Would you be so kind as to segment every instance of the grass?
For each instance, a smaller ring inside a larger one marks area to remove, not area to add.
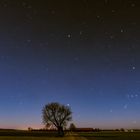
[[[48,131],[50,132],[44,131],[26,131],[10,130],[3,130],[1,131],[0,129],[0,140],[47,140],[45,139],[50,140],[73,140],[70,136],[60,137],[58,137],[57,132],[53,132],[52,130],[52,132]]]
[[[2,136],[1,135],[0,140],[47,140],[45,139],[50,140],[56,140],[57,138],[43,137],[25,137],[11,136]]]
[[[0,130],[0,136],[20,136],[24,137],[22,136],[35,137],[47,137],[45,136],[50,137],[52,137],[57,136],[57,132],[53,131],[48,131],[50,132],[46,131],[30,131],[16,130]]]
[[[37,137],[23,136],[25,137],[21,136],[0,136],[0,140],[73,140],[73,138],[69,137],[46,137],[48,136],[44,137]]]
[[[77,136],[84,137],[88,140],[95,140],[93,139],[98,140],[140,140],[140,132],[116,132],[110,131],[112,132],[99,132],[85,133],[78,133],[79,135]]]
[[[55,132],[49,132],[35,131],[31,132],[27,131],[0,131],[0,140],[140,140],[140,132],[112,132],[114,131],[106,132],[84,132],[74,133],[64,137],[57,137],[57,133]]]
[[[0,140],[74,140],[72,139],[69,137],[70,138],[64,137],[65,138],[53,137],[19,137],[13,136],[15,137],[11,137],[3,136],[5,137],[0,137]]]

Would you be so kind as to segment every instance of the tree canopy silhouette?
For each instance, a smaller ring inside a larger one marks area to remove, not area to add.
[[[68,121],[72,120],[72,112],[70,107],[65,105],[60,104],[56,102],[51,102],[53,103],[50,103],[44,106],[43,109],[43,122],[45,125],[48,124],[52,124],[57,128],[58,132],[59,135],[62,136],[64,135],[64,128],[67,124]]]
[[[75,131],[76,129],[76,127],[74,123],[71,123],[69,127],[70,132],[71,131]]]

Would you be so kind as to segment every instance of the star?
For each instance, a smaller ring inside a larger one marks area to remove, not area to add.
[[[134,95],[132,94],[129,96],[132,98],[134,98]]]
[[[29,5],[25,2],[22,3],[23,8],[26,8],[31,9],[33,7]]]
[[[5,59],[5,56],[2,55],[1,57],[0,55],[1,59]]]
[[[79,57],[75,57],[74,60],[77,61],[79,60]]]
[[[82,35],[83,33],[81,30],[79,34]]]
[[[27,5],[25,2],[22,2],[22,5],[23,7]]]
[[[19,105],[23,105],[23,102],[21,101],[20,100]]]
[[[135,97],[138,97],[138,94],[135,94]]]
[[[121,29],[121,33],[125,32],[123,31],[125,30]]]
[[[71,34],[68,34],[67,37],[70,38],[71,38]]]
[[[128,93],[127,97],[130,98],[130,95]]]
[[[26,41],[29,43],[32,41],[29,39]]]
[[[52,10],[51,13],[53,15],[56,13],[55,10]]]
[[[45,70],[48,72],[49,70],[48,66]]]
[[[124,106],[124,109],[127,109],[128,107],[128,105],[126,103]]]
[[[8,6],[6,3],[2,6],[5,8]]]
[[[132,2],[131,7],[135,7],[135,3],[133,3]]]
[[[116,37],[114,35],[110,35],[110,39],[114,39]]]
[[[134,70],[137,68],[134,66],[131,68]]]
[[[115,10],[110,11],[113,13],[115,13]]]
[[[105,0],[106,5],[108,2],[108,0]]]
[[[99,15],[96,16],[98,20],[99,18],[100,20],[100,16]]]
[[[70,104],[67,104],[67,106],[70,106]]]

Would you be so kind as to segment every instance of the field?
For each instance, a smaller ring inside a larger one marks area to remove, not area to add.
[[[89,132],[83,132],[73,133],[67,132],[65,137],[58,137],[56,133],[54,132],[41,132],[37,131],[33,132],[25,131],[0,131],[0,140],[140,140],[140,132],[112,132],[114,131],[106,132],[93,132],[87,133]]]
[[[64,137],[58,137],[57,132],[49,131],[50,132],[42,131],[24,131],[8,130],[4,130],[0,131],[0,140],[47,140],[45,139],[50,140],[73,140],[73,136],[66,134],[66,136]]]
[[[140,132],[115,132],[112,131],[108,132],[100,132],[86,133],[79,133],[79,136],[86,138],[88,140],[140,140]]]

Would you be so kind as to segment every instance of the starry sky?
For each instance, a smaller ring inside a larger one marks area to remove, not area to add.
[[[140,14],[140,0],[54,0],[1,0],[0,3],[0,128],[9,128],[26,129],[30,126],[34,128],[42,128],[42,109],[45,104],[52,102],[59,102],[63,104],[68,105],[72,108],[73,114],[73,121],[77,127],[112,128],[140,128],[140,112],[139,108],[140,104]]]

